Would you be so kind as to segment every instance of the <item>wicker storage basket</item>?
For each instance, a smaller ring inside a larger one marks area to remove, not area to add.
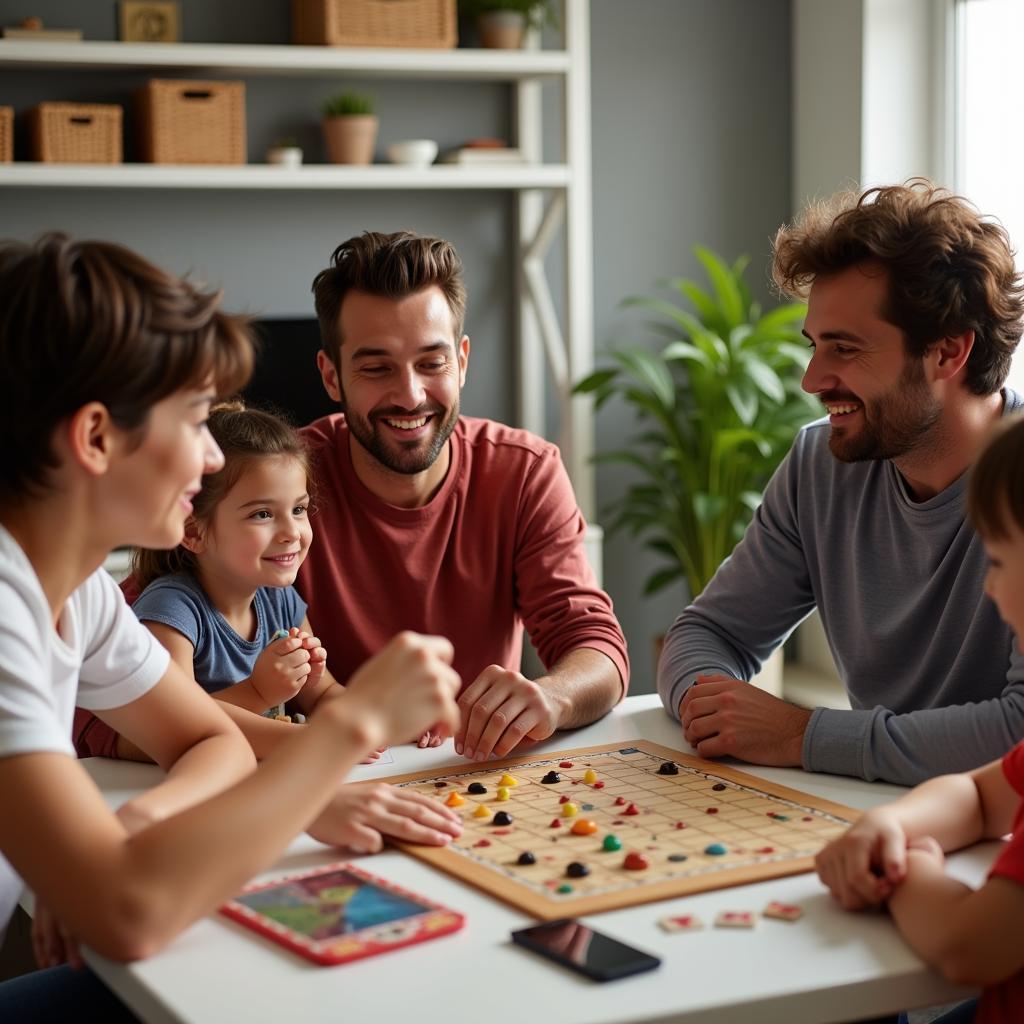
[[[245,86],[241,82],[152,79],[137,94],[142,160],[159,164],[245,164],[246,160]]]
[[[309,45],[442,48],[454,48],[457,42],[456,0],[292,0],[293,43]]]
[[[45,102],[30,110],[28,114],[31,154],[33,160],[50,163],[76,163],[119,164],[123,158],[122,133],[123,107],[110,104],[82,104]]]
[[[10,163],[13,159],[13,108],[0,106],[0,163]]]

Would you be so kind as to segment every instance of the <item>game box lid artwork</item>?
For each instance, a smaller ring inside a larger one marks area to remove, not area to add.
[[[247,887],[241,894],[220,908],[221,913],[315,962],[326,965],[340,964],[412,945],[457,931],[464,923],[463,916],[349,864],[334,864]]]
[[[444,848],[400,844],[402,849],[542,920],[593,913],[810,871],[815,853],[857,819],[860,812],[714,762],[691,757],[647,741],[636,740],[533,757],[528,756],[393,777],[385,781],[431,796],[460,813],[463,835]]]

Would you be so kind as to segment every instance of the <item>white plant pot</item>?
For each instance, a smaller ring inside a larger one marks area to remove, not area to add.
[[[296,168],[302,165],[303,159],[303,152],[300,147],[272,147],[266,151],[266,159],[268,164],[291,168]]]

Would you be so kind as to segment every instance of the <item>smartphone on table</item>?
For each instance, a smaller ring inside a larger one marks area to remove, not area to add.
[[[513,931],[511,935],[513,942],[598,981],[609,981],[657,968],[661,962],[658,958],[629,946],[573,919],[561,919]]]

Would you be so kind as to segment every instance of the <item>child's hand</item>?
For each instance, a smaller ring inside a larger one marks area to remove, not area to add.
[[[325,670],[327,661],[327,653],[317,637],[293,627],[290,632],[291,636],[296,637],[301,641],[302,647],[309,655],[309,664],[310,670],[302,688],[310,687],[315,690],[319,686]]]
[[[426,730],[418,740],[417,745],[420,749],[431,747],[436,747],[443,744],[450,734],[440,727]]]
[[[75,970],[84,968],[85,964],[80,951],[78,942],[62,923],[37,898],[32,922],[31,939],[36,962],[41,969],[57,966],[66,962]]]
[[[945,854],[940,844],[932,836],[922,836],[912,840],[907,843],[907,851],[925,855],[936,861],[939,867],[944,867],[945,863]]]
[[[452,731],[458,726],[459,713],[455,698],[460,686],[459,677],[451,667],[453,652],[452,644],[444,638],[424,636],[407,631],[399,634],[350,678],[343,695],[337,702],[340,707],[361,707],[364,721],[378,720],[382,730],[378,740],[392,744],[406,742],[420,736],[429,729],[436,733],[440,727]]]
[[[906,874],[907,839],[899,822],[886,806],[868,812],[841,837],[828,844],[815,858],[815,866],[821,880],[845,909],[858,910],[879,906],[886,901]]]
[[[380,850],[386,837],[435,846],[445,845],[461,833],[462,827],[458,816],[442,804],[423,795],[398,789],[384,783],[368,782],[342,785],[326,809],[308,830],[313,837],[327,844],[346,847],[357,853],[372,853]]]
[[[311,657],[298,630],[293,628],[292,635],[272,641],[257,658],[250,679],[251,685],[267,708],[283,703],[295,696],[304,685],[311,671]]]

